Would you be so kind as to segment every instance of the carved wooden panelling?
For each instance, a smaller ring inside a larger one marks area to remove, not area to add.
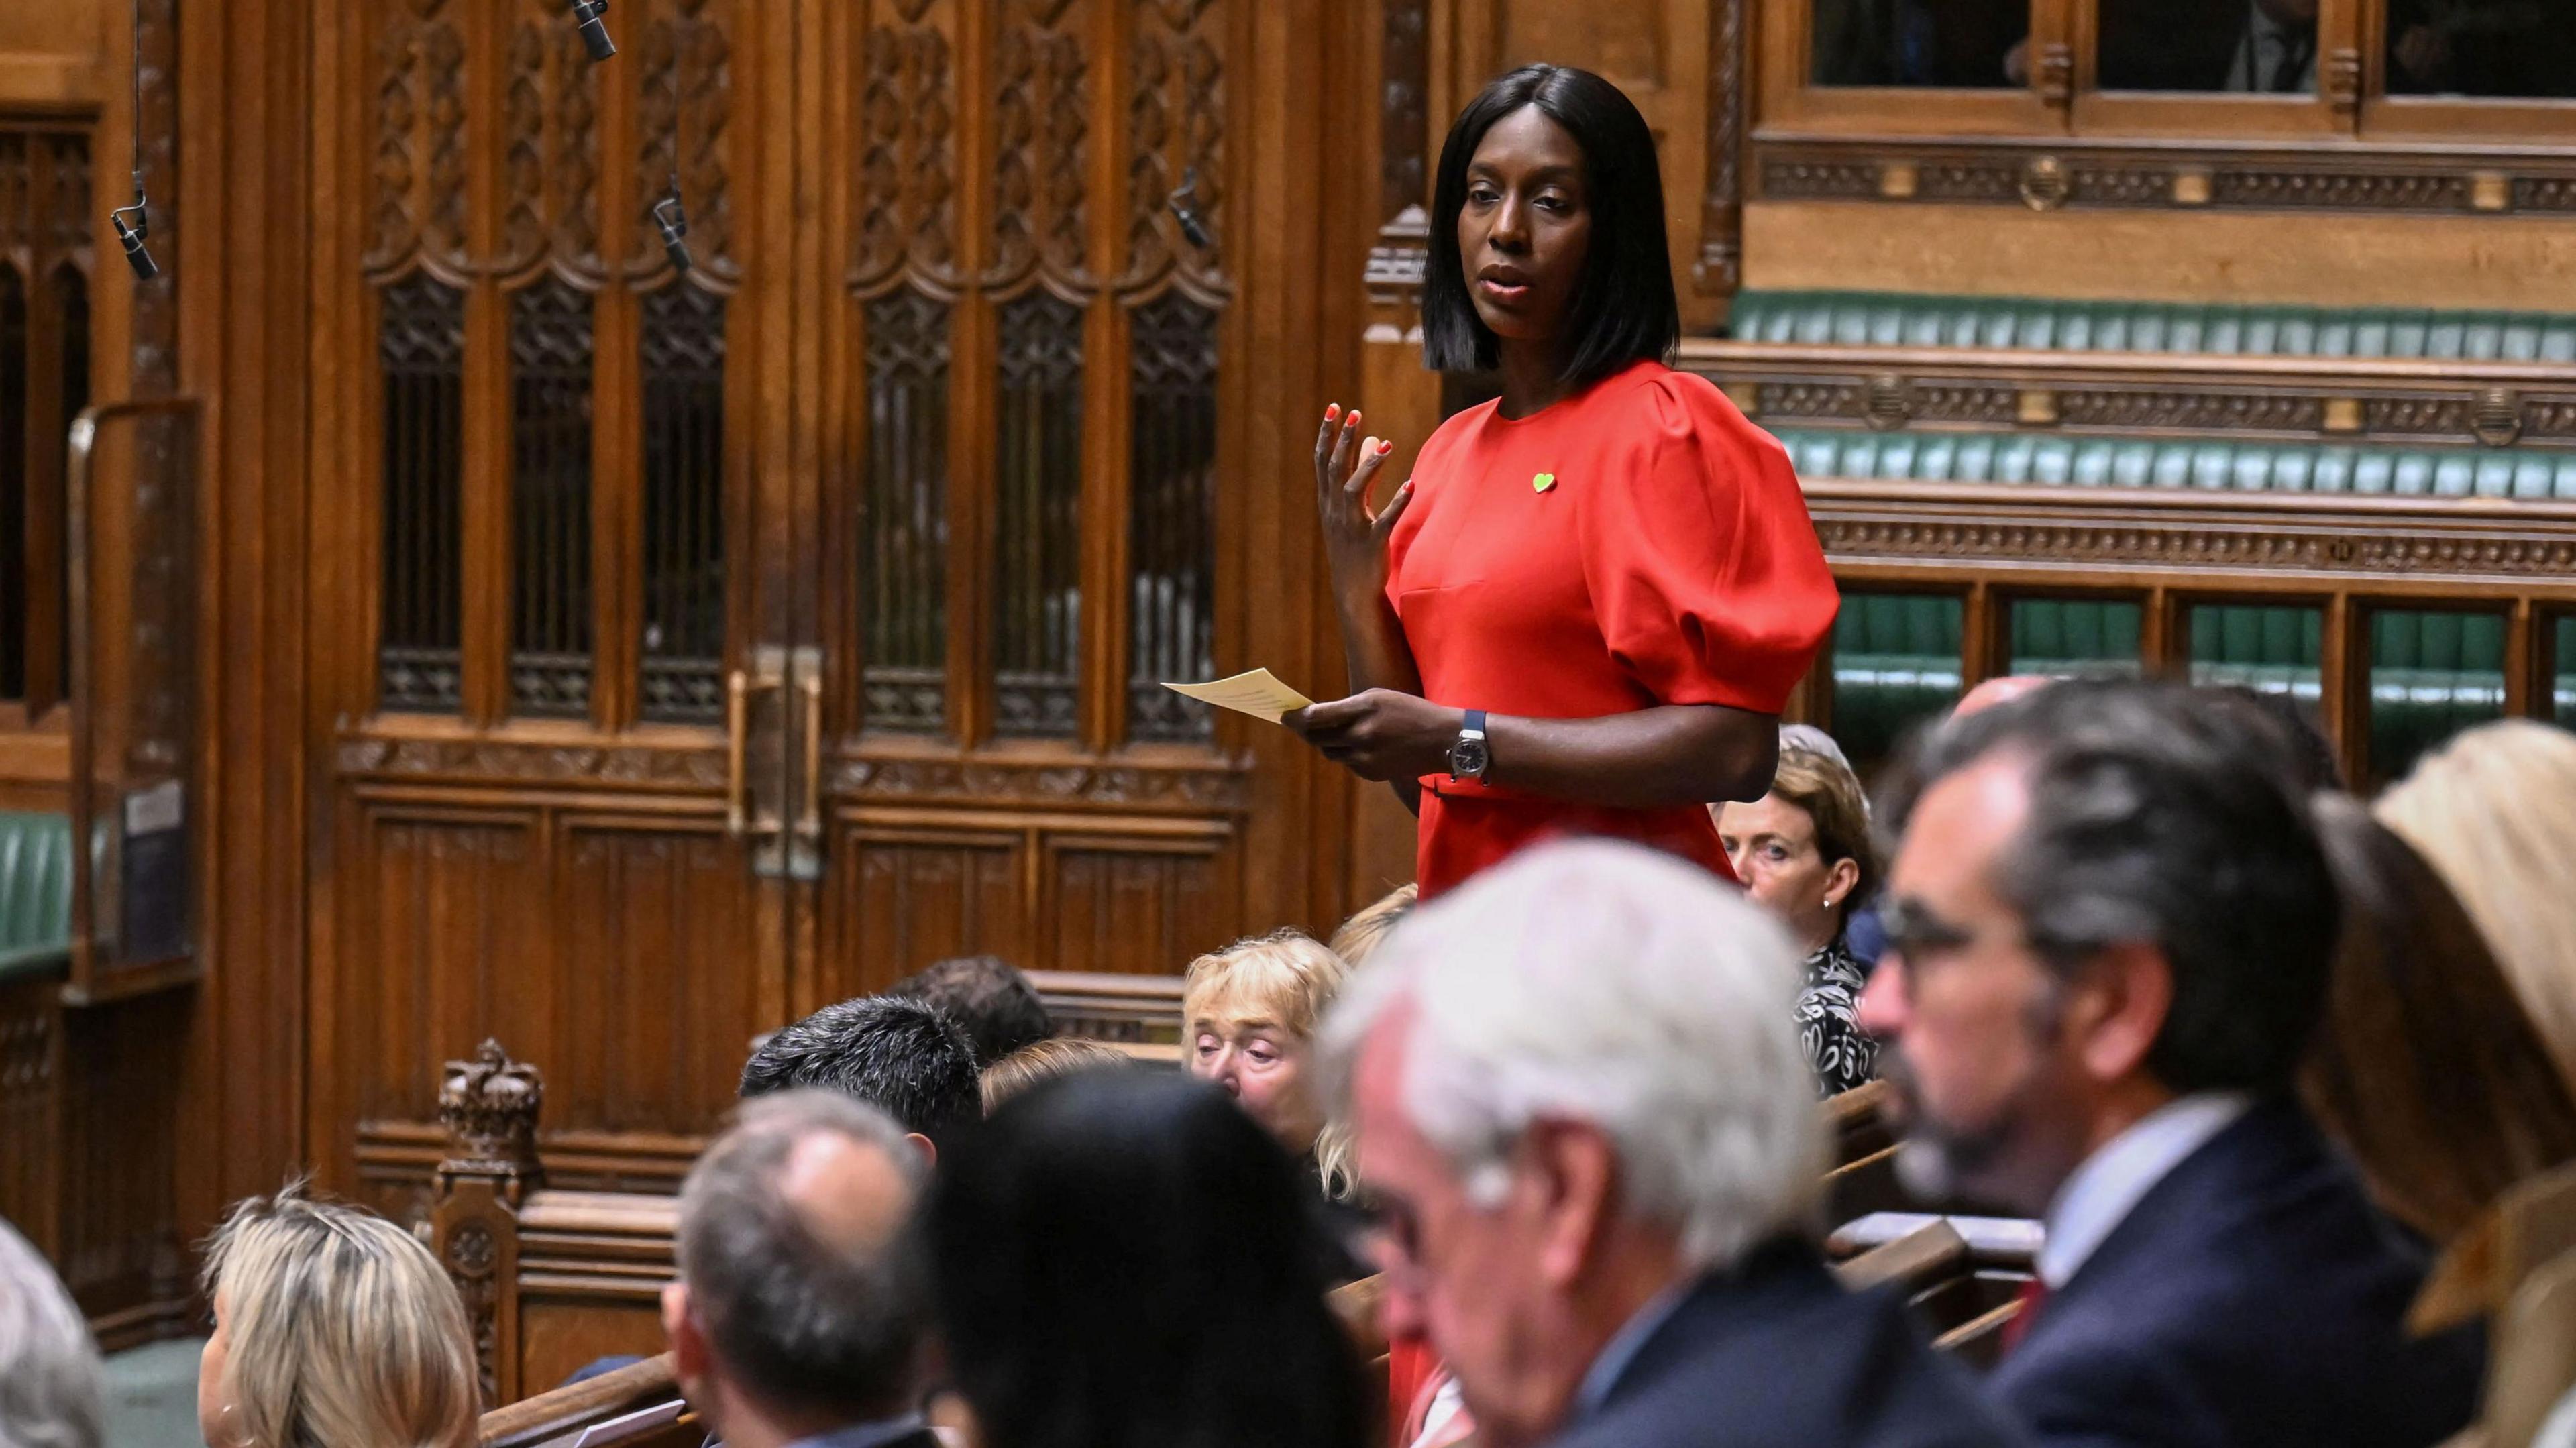
[[[1131,437],[1129,735],[1139,741],[1191,742],[1212,738],[1212,713],[1161,687],[1163,682],[1214,678],[1217,377],[1217,314],[1176,289],[1134,310],[1130,339]]]
[[[91,201],[87,134],[61,130],[0,130],[0,700],[23,702],[30,715],[41,715],[66,698],[69,689],[65,429],[90,399],[89,267],[94,253],[86,232]]]
[[[0,1138],[24,1147],[0,1153],[0,1215],[39,1242],[40,1250],[50,1249],[49,1239],[57,1230],[54,1204],[60,1167],[50,1147],[56,1132],[55,1114],[65,1085],[59,1078],[60,1013],[55,1004],[56,982],[40,978],[0,990]]]
[[[1131,0],[1134,31],[1130,96],[1126,263],[1120,289],[1131,293],[1146,288],[1174,269],[1212,301],[1226,288],[1221,252],[1189,244],[1165,205],[1172,189],[1191,182],[1191,204],[1212,240],[1223,240],[1226,206],[1226,62],[1221,40],[1230,7],[1208,0]]]
[[[561,825],[561,907],[551,914],[559,934],[558,1031],[541,1058],[532,1033],[512,1036],[546,1063],[547,1123],[555,1129],[662,1131],[711,1129],[733,1095],[752,1035],[776,1023],[761,1018],[762,974],[747,850],[712,826],[698,832],[573,819]]]
[[[679,283],[651,293],[643,300],[643,529],[640,715],[648,720],[705,723],[719,719],[723,705],[721,675],[726,641],[727,537],[724,513],[726,300],[704,288]]]
[[[1031,292],[1001,309],[997,391],[994,654],[996,733],[1030,737],[1069,737],[1075,732],[1083,606],[1080,584],[1084,357],[1081,309],[1047,292]]]
[[[872,24],[859,33],[851,72],[861,77],[857,120],[859,209],[848,279],[853,291],[871,295],[909,265],[914,275],[945,291],[956,286],[957,92],[955,32],[958,0],[884,0],[870,6]]]
[[[431,1119],[442,1062],[470,1054],[475,1043],[498,1031],[529,1042],[558,1040],[552,941],[560,926],[543,887],[546,839],[534,815],[459,810],[416,813],[364,809],[352,862],[366,871],[357,932],[345,943],[350,967],[341,977],[341,1052],[351,1079],[350,1106],[356,1119]]]
[[[995,150],[992,190],[993,235],[987,285],[1007,289],[1037,270],[1061,288],[1088,287],[1085,183],[1088,145],[1089,65],[1083,38],[1090,28],[1090,5],[1084,0],[1029,0],[996,7],[1005,17],[995,50],[993,105]]]
[[[388,709],[453,713],[461,700],[460,629],[462,546],[462,295],[421,273],[384,294],[380,343],[383,380],[384,475],[379,696]]]
[[[833,872],[826,887],[849,908],[827,913],[822,997],[836,999],[882,989],[921,966],[953,955],[991,953],[1016,962],[1033,963],[1027,899],[1028,847],[1024,833],[983,829],[919,829],[861,826],[846,830],[833,841]]]
[[[185,994],[167,994],[104,1011],[74,1011],[64,1017],[64,1096],[67,1124],[66,1198],[58,1260],[65,1279],[90,1315],[106,1319],[158,1308],[169,1317],[135,1323],[132,1332],[168,1331],[187,1296],[194,1264],[177,1234],[174,1174],[180,1074],[159,1054],[186,1036],[191,1003]]]
[[[1048,840],[1048,912],[1053,928],[1053,950],[1044,964],[1057,970],[1141,973],[1176,973],[1198,954],[1223,944],[1230,916],[1215,841],[1104,840],[1056,835]]]
[[[594,622],[592,591],[592,324],[590,295],[553,276],[511,298],[512,495],[510,696],[513,713],[586,718],[590,711]]]
[[[866,308],[866,454],[860,518],[860,594],[864,616],[864,715],[870,727],[906,732],[938,733],[944,725],[947,633],[949,307],[909,288],[874,299]]]

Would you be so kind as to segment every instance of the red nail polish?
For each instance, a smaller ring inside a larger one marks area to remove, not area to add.
[[[1339,404],[1330,404],[1326,411],[1325,417],[1328,422],[1337,419],[1340,413]]]
[[[1378,451],[1382,455],[1389,454],[1392,450],[1392,441],[1381,441]]]

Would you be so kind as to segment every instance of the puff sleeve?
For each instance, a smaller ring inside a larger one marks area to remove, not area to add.
[[[1637,389],[1614,465],[1583,493],[1576,520],[1586,582],[1603,641],[1618,664],[1658,703],[1720,705],[1776,714],[1806,671],[1836,616],[1839,598],[1785,449],[1746,420],[1712,384],[1690,373],[1668,373]]]

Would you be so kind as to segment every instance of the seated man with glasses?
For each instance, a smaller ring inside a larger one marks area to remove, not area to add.
[[[1955,1365],[1932,1354],[1892,1294],[1846,1294],[1827,1270],[1815,1241],[1827,1142],[1791,1009],[1803,979],[1796,948],[1760,908],[1690,864],[1631,845],[1597,841],[1538,847],[1418,911],[1347,988],[1325,1025],[1318,1065],[1337,1118],[1353,1123],[1360,1189],[1380,1211],[1385,1323],[1392,1337],[1425,1336],[1456,1376],[1481,1442],[1501,1448],[1550,1442],[1562,1448],[1838,1448],[1984,1448],[2018,1441]]]
[[[1860,1004],[1904,1135],[1898,1170],[1914,1193],[1937,1201],[1963,1196],[2046,1217],[2037,1278],[1988,1388],[2043,1445],[2222,1447],[2308,1443],[2354,1448],[2414,1448],[2447,1439],[2469,1419],[2483,1355],[2472,1337],[2409,1340],[2402,1321],[2425,1268],[2294,1099],[2293,1076],[2322,1014],[2340,905],[2304,800],[2285,783],[2296,748],[2258,713],[2174,684],[2066,682],[1941,728],[1921,751],[1914,799],[1888,801],[1903,837],[1889,883],[1888,948]]]

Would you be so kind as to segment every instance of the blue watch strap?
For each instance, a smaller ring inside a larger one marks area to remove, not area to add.
[[[1465,712],[1464,730],[1480,734],[1485,733],[1487,713],[1480,709],[1470,709]]]

